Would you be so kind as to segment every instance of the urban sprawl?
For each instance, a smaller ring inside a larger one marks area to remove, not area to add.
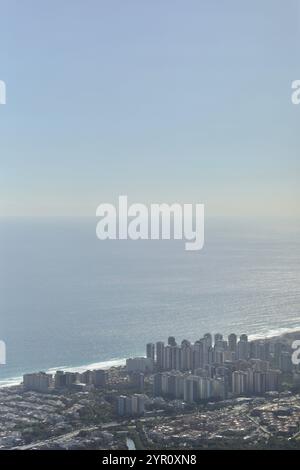
[[[23,376],[23,383],[18,386],[0,389],[0,448],[5,449],[185,449],[230,448],[300,448],[300,367],[292,362],[292,342],[299,337],[299,332],[270,338],[249,341],[248,336],[231,334],[225,339],[222,334],[212,335],[208,333],[193,343],[187,340],[177,343],[175,338],[170,336],[167,342],[147,343],[145,356],[126,359],[126,365],[105,370],[88,370],[82,373],[58,371],[53,375],[45,372],[30,373]]]

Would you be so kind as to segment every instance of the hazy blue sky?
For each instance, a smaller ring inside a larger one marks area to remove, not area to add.
[[[300,106],[291,105],[291,81],[300,78],[300,0],[46,0],[0,0],[0,78],[7,83],[7,105],[0,108],[0,214],[32,214],[94,214],[98,203],[114,201],[119,194],[127,194],[132,202],[204,202],[208,214],[300,214],[300,158]]]

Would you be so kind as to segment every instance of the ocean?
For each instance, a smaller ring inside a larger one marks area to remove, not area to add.
[[[253,337],[267,336],[300,328],[300,221],[286,218],[276,219],[210,218],[206,220],[204,249],[198,252],[184,251],[184,241],[101,241],[96,238],[96,218],[0,218],[0,339],[6,342],[8,364],[0,366],[0,386],[19,383],[23,373],[35,371],[63,369],[78,370],[122,364],[126,357],[145,354],[145,343],[166,340],[171,334],[180,341],[185,338],[194,341],[207,332],[228,334],[232,332],[245,333]]]

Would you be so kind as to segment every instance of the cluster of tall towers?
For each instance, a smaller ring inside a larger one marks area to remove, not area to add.
[[[227,361],[246,360],[251,356],[251,345],[246,334],[242,334],[238,340],[237,335],[233,333],[228,336],[228,340],[224,340],[222,334],[218,333],[214,335],[214,342],[212,334],[208,333],[201,338],[193,343],[185,339],[178,345],[174,337],[170,336],[167,344],[161,341],[155,343],[148,343],[146,347],[147,358],[151,358],[156,365],[158,370],[162,371],[169,370],[179,370],[186,371],[201,368],[208,364],[222,364]]]
[[[281,371],[271,367],[270,362],[274,363],[276,359],[276,346],[271,352],[270,348],[271,342],[262,340],[250,341],[245,333],[238,338],[233,332],[225,340],[222,334],[218,333],[213,336],[209,332],[193,343],[184,339],[179,345],[173,336],[169,336],[167,344],[161,341],[155,343],[148,343],[146,347],[147,358],[153,362],[156,372],[153,385],[154,395],[181,398],[188,402],[193,402],[213,398],[226,398],[231,395],[238,396],[249,394],[262,394],[268,391],[278,390]]]

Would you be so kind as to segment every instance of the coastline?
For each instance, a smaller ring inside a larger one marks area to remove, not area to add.
[[[63,366],[51,367],[44,372],[50,373],[54,373],[59,370],[63,370],[67,372],[77,372],[81,373],[87,370],[102,369],[107,370],[114,367],[120,367],[126,364],[126,358],[115,358],[105,361],[90,363],[78,366]],[[265,339],[274,340],[279,339],[284,340],[291,343],[295,339],[300,339],[300,326],[292,328],[286,328],[272,329],[265,333],[261,333],[253,334],[249,335],[249,341],[257,341]],[[0,379],[0,389],[3,388],[12,387],[21,385],[23,379],[22,375],[15,377]]]
[[[87,370],[91,369],[102,369],[107,370],[111,368],[116,367],[124,366],[126,363],[126,358],[121,359],[111,359],[111,360],[94,363],[91,363],[79,366],[65,366],[51,367],[44,372],[49,373],[54,373],[57,371],[62,370],[68,372],[77,372],[81,373]],[[17,376],[15,377],[0,379],[0,389],[9,387],[18,386],[22,383],[23,377],[21,376]]]

